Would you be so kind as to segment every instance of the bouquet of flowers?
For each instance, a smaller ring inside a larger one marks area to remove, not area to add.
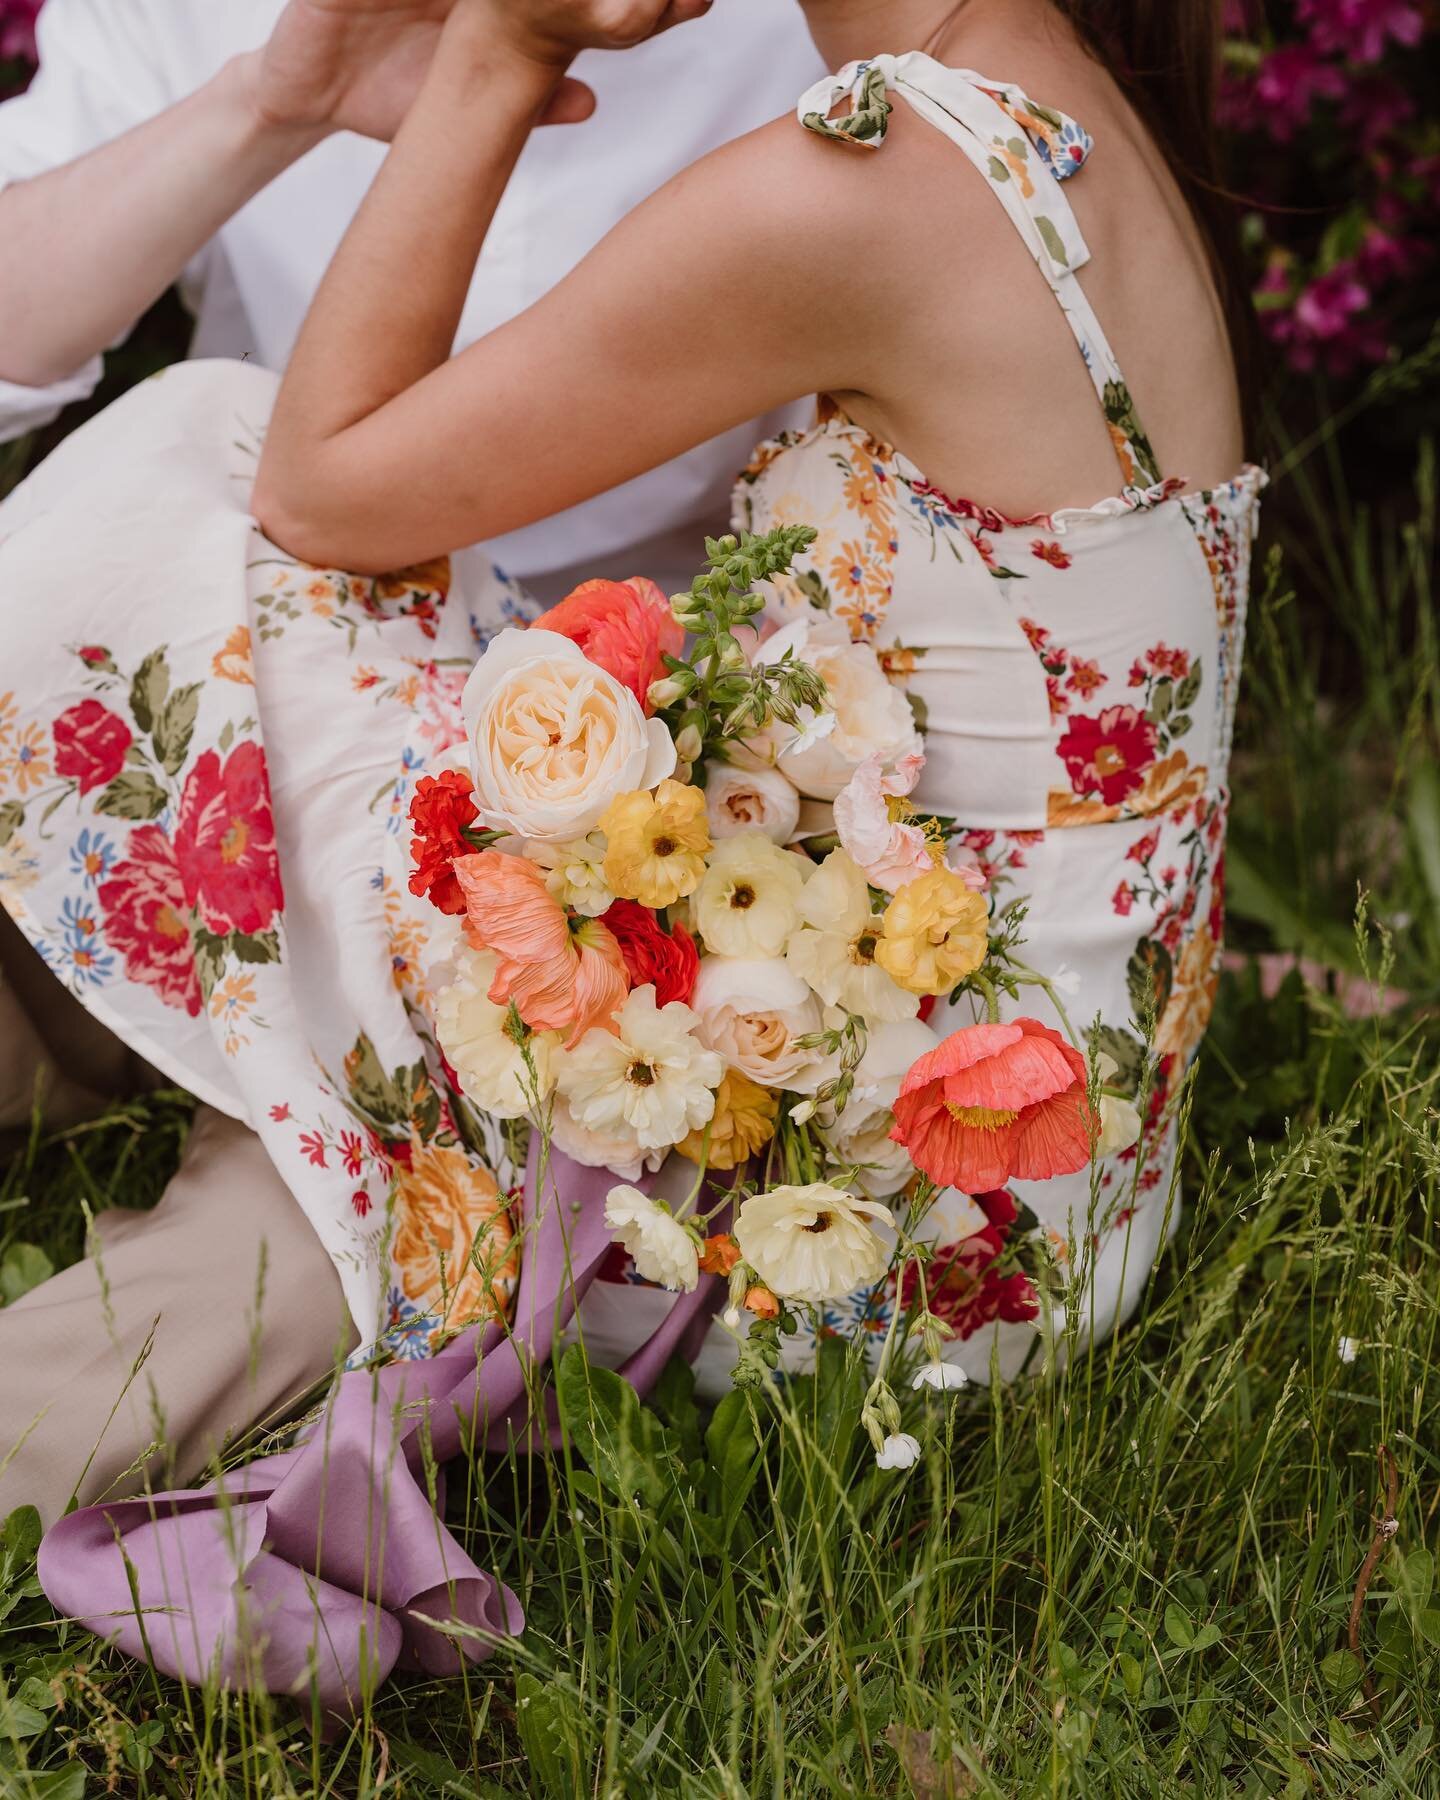
[[[1139,1116],[1068,1036],[1028,1016],[1000,1022],[1001,999],[1035,983],[1060,1007],[1051,982],[1019,960],[1022,907],[997,908],[953,821],[926,813],[911,800],[924,764],[923,729],[874,648],[818,617],[763,635],[761,584],[787,570],[815,532],[790,526],[764,536],[707,540],[707,568],[673,601],[645,580],[587,582],[533,626],[504,631],[485,649],[463,692],[466,742],[418,784],[412,808],[413,890],[462,925],[434,1002],[436,1034],[459,1089],[494,1117],[525,1122],[571,1159],[614,1172],[605,1218],[644,1279],[689,1292],[706,1272],[727,1280],[739,1384],[764,1381],[798,1312],[877,1283],[899,1260],[897,1305],[863,1417],[884,1467],[914,1460],[888,1376],[901,1340],[923,1350],[915,1385],[963,1386],[941,1343],[953,1330],[927,1305],[922,1218],[943,1191],[995,1196],[1010,1182],[1072,1173],[1139,1136]],[[694,1167],[687,1197],[671,1207],[637,1184],[672,1156]],[[939,1002],[970,994],[974,1021],[942,1039],[923,1020]]]

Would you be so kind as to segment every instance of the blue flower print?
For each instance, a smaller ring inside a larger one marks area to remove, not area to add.
[[[88,888],[94,889],[106,878],[119,858],[119,851],[114,843],[97,830],[83,828],[70,848],[69,859],[71,872],[80,877]]]

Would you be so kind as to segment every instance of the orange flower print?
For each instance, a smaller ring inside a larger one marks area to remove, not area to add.
[[[992,178],[999,182],[1014,177],[1021,196],[1027,199],[1033,197],[1034,187],[1028,165],[1028,152],[1023,140],[1017,138],[1006,141],[997,137],[992,142],[992,151],[989,167]]]
[[[1155,1048],[1160,1055],[1174,1054],[1183,1062],[1188,1060],[1203,1038],[1213,1009],[1220,968],[1219,948],[1206,922],[1201,925],[1185,946],[1176,965],[1173,989],[1156,1031]]]
[[[1136,466],[1128,437],[1122,427],[1113,421],[1107,420],[1107,429],[1121,467],[1124,485],[1128,488],[1135,484]]]
[[[32,721],[22,725],[8,728],[0,759],[0,780],[8,776],[8,784],[22,796],[41,785],[51,774],[51,761],[49,744],[45,731],[37,722]]]
[[[1191,765],[1183,750],[1175,750],[1148,768],[1138,792],[1131,801],[1131,811],[1141,815],[1179,811],[1204,795],[1209,772],[1204,764]]]
[[[1100,669],[1097,660],[1078,657],[1071,658],[1066,688],[1086,698],[1105,684],[1107,678]]]
[[[1032,555],[1058,570],[1065,570],[1071,566],[1072,558],[1057,542],[1036,538],[1031,545]]]
[[[217,678],[243,685],[254,685],[254,674],[251,637],[248,627],[241,625],[233,629],[218,652],[212,657],[212,674]]]
[[[224,1054],[232,1058],[252,1040],[240,1027],[249,1018],[256,1004],[257,996],[254,979],[251,975],[238,971],[227,976],[213,991],[209,1004],[210,1016],[221,1023],[224,1033]]]
[[[490,1172],[459,1149],[414,1141],[408,1166],[398,1165],[392,1259],[399,1282],[408,1298],[434,1317],[438,1328],[451,1331],[506,1314],[518,1272],[513,1227],[507,1204]]]
[[[846,505],[863,519],[873,532],[882,537],[889,536],[893,522],[893,507],[890,496],[888,471],[873,461],[867,461],[852,470],[845,480],[842,491]]]
[[[6,750],[10,744],[19,710],[15,703],[13,693],[7,692],[0,694],[0,752]]]
[[[328,618],[334,615],[342,597],[333,578],[317,575],[303,585],[301,592],[313,615],[320,618]]]
[[[452,578],[450,557],[442,556],[415,566],[376,578],[373,587],[375,598],[382,601],[392,601],[427,596],[441,602],[448,596]]]
[[[352,671],[351,684],[354,691],[358,693],[365,692],[379,685],[382,679],[378,671],[369,665],[360,664]]]

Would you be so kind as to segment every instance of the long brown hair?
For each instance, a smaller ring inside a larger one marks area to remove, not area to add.
[[[1258,332],[1241,245],[1237,205],[1223,183],[1215,114],[1221,62],[1222,0],[1055,0],[1090,50],[1116,78],[1159,146],[1203,234],[1227,323],[1249,432],[1260,362]]]

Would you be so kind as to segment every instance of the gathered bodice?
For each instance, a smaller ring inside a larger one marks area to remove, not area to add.
[[[894,91],[957,146],[996,193],[1052,289],[1089,373],[1117,455],[1118,493],[1094,505],[1014,520],[985,505],[947,495],[895,448],[878,442],[824,398],[814,427],[762,444],[735,489],[735,525],[762,532],[782,523],[810,523],[820,535],[774,592],[774,612],[782,619],[820,611],[875,646],[924,712],[928,762],[917,799],[978,829],[1029,832],[1169,813],[1225,783],[1246,609],[1248,571],[1263,474],[1253,466],[1211,491],[1162,474],[1112,349],[1075,275],[1090,255],[1061,185],[1083,167],[1092,142],[1081,126],[1012,86],[914,54],[855,64],[805,94],[797,109],[805,127],[863,150],[882,146]],[[829,116],[848,92],[853,110]]]

